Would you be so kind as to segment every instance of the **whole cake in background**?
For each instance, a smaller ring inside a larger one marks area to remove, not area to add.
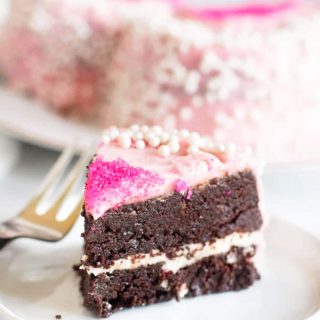
[[[314,1],[262,1],[236,5],[208,7],[191,6],[192,1],[107,0],[83,1],[67,0],[28,0],[29,6],[18,0],[12,0],[12,11],[3,30],[0,57],[1,71],[9,84],[27,92],[60,111],[85,119],[99,126],[114,125],[127,126],[134,122],[151,125],[159,124],[168,129],[176,127],[199,131],[222,143],[232,140],[240,145],[250,145],[274,162],[312,160],[320,159],[319,148],[315,148],[319,134],[320,98],[320,66],[319,62],[320,50],[320,6]]]
[[[152,127],[134,125],[127,129],[111,128],[105,130],[95,156],[88,168],[83,211],[85,222],[84,240],[85,244],[80,270],[82,291],[85,305],[101,317],[109,316],[120,309],[147,305],[168,300],[247,288],[260,278],[257,268],[258,256],[262,243],[263,217],[260,206],[259,184],[261,171],[259,164],[252,156],[249,149],[238,147],[233,144],[219,145],[195,132],[186,130],[166,132],[160,126]]]

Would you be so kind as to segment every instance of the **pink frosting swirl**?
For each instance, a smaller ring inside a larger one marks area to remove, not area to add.
[[[296,6],[299,0],[289,0],[277,1],[273,3],[268,2],[258,3],[255,2],[245,3],[241,5],[234,5],[216,6],[194,6],[187,3],[183,0],[167,0],[179,14],[196,17],[200,19],[222,19],[232,17],[248,15],[260,16],[264,16],[268,15],[282,12],[291,9]]]

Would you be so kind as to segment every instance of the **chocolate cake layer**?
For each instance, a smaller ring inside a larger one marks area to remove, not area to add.
[[[161,264],[153,265],[132,270],[128,270],[116,271],[112,274],[107,275],[103,274],[96,277],[88,274],[85,270],[80,272],[82,280],[81,289],[85,299],[85,305],[102,317],[110,316],[113,313],[123,308],[127,308],[152,304],[158,302],[167,301],[174,298],[178,300],[183,297],[191,297],[210,293],[244,289],[252,285],[254,281],[260,278],[254,266],[250,261],[251,256],[254,255],[254,247],[252,251],[238,248],[233,248],[228,254],[209,257],[202,260],[175,273],[163,272]],[[230,252],[233,256],[233,263],[229,262]]]
[[[170,256],[176,248],[186,244],[213,241],[217,238],[222,238],[234,232],[250,232],[260,229],[262,222],[261,214],[258,206],[259,202],[256,181],[252,172],[248,170],[221,178],[214,178],[204,185],[198,186],[192,189],[192,196],[190,200],[186,199],[184,195],[177,192],[167,196],[146,201],[122,206],[116,209],[108,210],[104,216],[96,220],[91,217],[90,213],[83,212],[85,219],[85,253],[88,257],[87,261],[93,266],[108,266],[114,260],[138,253],[147,253],[156,248]]]

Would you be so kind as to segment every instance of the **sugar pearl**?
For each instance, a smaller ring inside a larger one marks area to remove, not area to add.
[[[137,149],[141,150],[145,148],[145,142],[143,140],[140,140],[136,141],[135,145]]]
[[[156,136],[153,137],[148,141],[151,146],[154,147],[158,147],[160,144],[160,139]]]
[[[131,140],[128,134],[126,133],[121,133],[118,139],[118,141],[121,147],[124,148],[130,148],[131,144]]]
[[[169,139],[170,135],[168,133],[164,132],[160,135],[160,139],[162,143],[166,143]]]
[[[170,154],[170,150],[169,146],[165,145],[163,145],[159,147],[157,151],[160,156],[165,158],[169,156]]]
[[[134,124],[129,128],[134,132],[136,132],[140,130],[140,126],[136,124]]]
[[[198,145],[200,141],[200,137],[199,133],[195,132],[194,132],[190,134],[189,140],[190,144],[197,145]]]
[[[142,132],[134,132],[132,136],[133,140],[137,141],[138,140],[142,140],[144,136]]]
[[[222,153],[225,152],[226,148],[227,147],[223,144],[218,144],[220,145],[216,146],[215,150],[218,152]]]
[[[193,97],[192,100],[192,105],[194,108],[198,108],[202,107],[204,103],[204,99],[201,97],[203,96],[197,95]]]
[[[102,138],[103,143],[107,145],[111,142],[111,138],[110,138],[109,134],[104,134]]]
[[[207,143],[207,139],[205,138],[200,138],[197,144],[199,148],[204,149]]]
[[[226,147],[226,153],[229,154],[227,155],[232,157],[236,151],[236,145],[233,143],[228,143]]]
[[[180,112],[180,116],[183,121],[187,121],[191,120],[193,116],[193,112],[191,108],[189,107],[185,107],[183,108],[182,108]]]
[[[205,145],[205,149],[210,152],[214,151],[215,147],[213,143],[209,141],[207,141]]]
[[[151,129],[147,126],[142,126],[141,129],[142,132],[145,133],[149,132],[150,130]]]
[[[150,142],[148,141],[152,139],[157,136],[153,133],[151,132],[146,132],[144,135],[145,140],[148,142]]]
[[[201,76],[199,72],[195,71],[190,71],[186,79],[185,85],[185,89],[184,87],[186,93],[191,95],[196,93],[198,90],[201,78]]]
[[[161,127],[159,126],[156,126],[152,127],[153,134],[154,133],[158,135],[160,135],[162,132],[163,131]]]
[[[197,147],[193,145],[191,146],[187,149],[187,153],[190,154],[195,154],[199,152],[199,151],[198,147]]]
[[[113,128],[109,131],[109,135],[111,139],[111,140],[116,139],[119,135],[120,133],[118,129],[117,128]]]
[[[176,134],[171,134],[169,137],[169,141],[172,142],[170,141],[179,142],[179,140],[180,140],[178,135]]]
[[[178,152],[180,150],[180,146],[178,142],[174,141],[170,141],[168,144],[169,147],[171,152],[174,153]]]
[[[185,130],[181,130],[179,133],[180,138],[185,139],[189,137],[190,133],[188,130],[184,129]]]

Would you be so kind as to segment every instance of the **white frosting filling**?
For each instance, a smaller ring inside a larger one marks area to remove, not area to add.
[[[174,258],[168,258],[166,254],[161,252],[158,250],[153,250],[152,253],[131,255],[126,258],[115,260],[113,265],[107,268],[101,267],[81,266],[81,269],[85,270],[90,274],[97,276],[101,274],[110,274],[117,270],[132,270],[137,268],[160,263],[163,263],[162,270],[175,273],[179,270],[195,263],[205,258],[215,255],[224,254],[230,251],[231,247],[236,247],[247,248],[259,244],[262,240],[262,236],[260,231],[249,233],[238,233],[236,232],[222,239],[218,239],[214,242],[207,242],[204,244],[199,243],[186,245],[177,250]],[[86,256],[84,256],[83,261],[86,261]]]

